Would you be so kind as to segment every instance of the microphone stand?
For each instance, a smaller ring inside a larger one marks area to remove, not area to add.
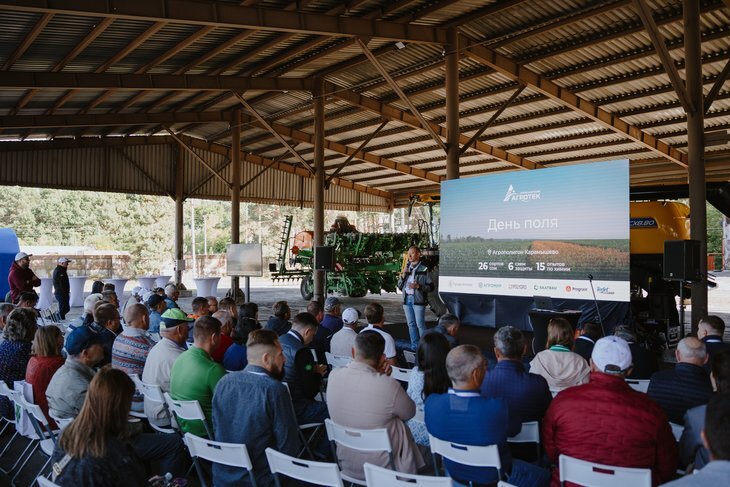
[[[606,336],[602,318],[600,312],[599,305],[598,305],[596,296],[593,284],[593,278],[592,274],[588,274],[587,278],[588,277],[593,296],[594,303],[599,322],[601,327],[603,336]]]

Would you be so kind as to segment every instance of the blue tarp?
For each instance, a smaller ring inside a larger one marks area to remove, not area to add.
[[[9,271],[15,256],[20,250],[18,240],[14,230],[7,228],[0,228],[0,302],[4,301],[5,295],[9,292],[8,275]]]

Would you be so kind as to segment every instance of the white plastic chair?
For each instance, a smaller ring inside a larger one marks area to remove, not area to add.
[[[184,436],[184,441],[192,458],[201,483],[205,487],[207,486],[204,473],[198,461],[198,457],[209,461],[223,465],[246,469],[249,474],[250,483],[256,487],[255,477],[253,473],[253,466],[245,444],[240,444],[217,442],[199,437],[188,432]]]
[[[412,351],[407,350],[403,350],[403,354],[405,359],[408,364],[411,364],[411,366],[414,366],[416,362],[416,353]]]
[[[407,383],[410,381],[410,377],[412,372],[412,369],[401,368],[393,366],[392,368],[391,377],[397,380]]]
[[[305,482],[327,487],[343,487],[342,478],[337,464],[331,463],[302,460],[282,453],[270,448],[266,448],[265,453],[277,487],[281,487],[280,474],[289,477]]]
[[[370,452],[387,452],[389,456],[389,465],[391,469],[395,468],[394,460],[390,440],[387,429],[383,428],[375,429],[360,429],[347,427],[337,424],[330,419],[325,419],[325,425],[328,436],[331,442],[336,461],[341,470],[340,460],[337,454],[337,445],[339,445],[356,450]],[[353,478],[341,473],[342,479],[348,482],[360,485],[367,485],[362,480]]]
[[[681,437],[684,430],[684,425],[680,425],[675,423],[669,422],[672,432],[677,442],[679,442]]]
[[[53,419],[59,428],[61,430],[65,429],[74,419],[75,418],[63,418],[57,417],[49,412],[49,416]]]
[[[142,393],[137,386],[138,383],[141,382],[140,378],[138,374],[132,374],[128,373],[128,375],[135,385],[136,389],[136,395],[138,396],[142,394]],[[129,415],[136,418],[144,420],[148,418],[147,417],[142,410],[142,412],[138,411],[130,410]],[[134,401],[133,404],[134,406]]]
[[[497,487],[516,487],[516,486],[507,482],[503,481],[500,481],[497,483]]]
[[[165,400],[161,387],[156,384],[145,383],[135,374],[129,375],[131,376],[139,392],[143,395],[145,399],[157,403],[161,403],[169,424],[172,424],[172,419],[169,408]],[[171,427],[169,428],[158,426],[149,418],[147,418],[150,426],[157,431],[164,433],[173,433],[176,431]]]
[[[647,393],[650,381],[651,380],[645,380],[625,379],[626,382],[633,390],[644,393]]]
[[[51,430],[48,420],[39,405],[28,402],[20,393],[16,393],[15,404],[27,413],[38,438],[30,442],[35,445],[20,466],[11,480],[11,485],[16,486],[15,481],[39,447],[45,457],[47,457],[46,461],[36,475],[36,477],[42,474],[49,464],[53,453],[57,438],[55,432]]]
[[[537,421],[527,422],[522,423],[522,427],[520,433],[507,439],[508,443],[536,443],[537,447],[537,458],[540,458],[540,427]]]
[[[176,419],[193,420],[197,420],[202,421],[203,424],[209,439],[215,439],[206,420],[205,415],[198,401],[196,400],[176,400],[172,399],[169,393],[164,393],[165,402]]]
[[[59,485],[53,482],[45,477],[39,475],[36,479],[37,484],[38,483],[39,487],[60,487]]]
[[[566,455],[559,455],[559,477],[562,486],[567,482],[573,482],[586,487],[613,487],[617,486],[646,487],[651,487],[652,483],[651,469],[646,469],[619,467],[604,465],[573,458]]]
[[[14,390],[8,387],[5,381],[0,380],[0,396],[5,397],[10,403],[14,410],[15,407],[15,400],[16,394]],[[0,458],[2,458],[9,449],[10,447],[20,435],[16,428],[16,430],[11,438],[0,453]],[[2,418],[4,425],[1,433],[4,433],[5,429],[11,425],[15,426],[15,420],[13,419]],[[13,466],[9,469],[0,468],[0,472],[7,474],[14,469],[22,456],[22,453],[21,455]]]
[[[497,469],[498,479],[502,479],[501,462],[497,445],[479,446],[456,443],[439,439],[429,433],[430,447],[433,457],[435,471],[438,475],[441,470],[437,463],[437,455],[459,464],[478,467],[491,467]]]
[[[450,477],[439,477],[418,475],[402,473],[380,467],[369,463],[365,463],[364,468],[367,487],[380,487],[384,486],[393,487],[453,487],[453,482]]]
[[[303,447],[298,456],[301,456],[305,452],[309,453],[310,458],[315,458],[315,457],[310,445],[318,434],[321,429],[324,425],[321,421],[312,423],[299,424],[299,435],[301,442],[302,440]],[[285,382],[281,382],[286,388],[290,398],[292,409],[292,413],[296,418],[296,413],[291,395],[289,384]],[[308,438],[304,433],[305,430],[313,430]]]
[[[326,359],[328,364],[332,366],[332,368],[337,368],[346,367],[352,360],[352,358],[347,356],[335,355],[329,352],[325,352]]]

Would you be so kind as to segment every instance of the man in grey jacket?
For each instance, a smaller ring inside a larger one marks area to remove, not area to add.
[[[46,390],[50,415],[59,418],[73,418],[77,416],[83,404],[88,387],[95,373],[93,367],[104,358],[104,353],[101,336],[85,325],[72,331],[66,339],[66,349],[68,356],[65,363],[53,376]]]
[[[403,307],[407,321],[412,350],[416,352],[420,338],[425,332],[425,310],[428,303],[427,298],[428,293],[434,290],[431,274],[425,264],[421,263],[421,250],[415,246],[411,246],[408,251],[408,263],[398,281],[397,286],[403,293],[404,300]]]

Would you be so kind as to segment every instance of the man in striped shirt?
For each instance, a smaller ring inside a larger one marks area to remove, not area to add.
[[[112,349],[112,366],[130,374],[137,374],[141,377],[148,354],[155,344],[148,332],[149,324],[149,312],[143,304],[136,303],[126,307],[124,314],[126,327],[115,339]],[[143,396],[134,395],[132,409],[139,412],[143,411]]]

